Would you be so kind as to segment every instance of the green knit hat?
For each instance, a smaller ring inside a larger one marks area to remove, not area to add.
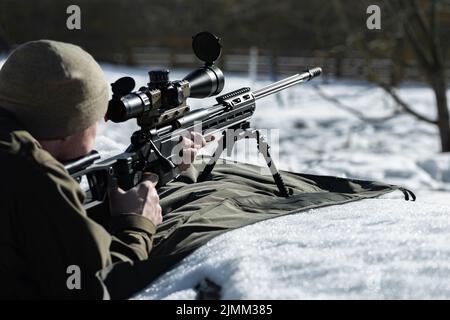
[[[91,55],[76,45],[49,40],[40,40],[26,43],[20,46],[12,52],[0,71],[0,107],[12,113],[23,126],[38,140],[47,140],[60,139],[81,132],[92,125],[106,114],[108,99],[108,92],[106,80],[100,67]]]

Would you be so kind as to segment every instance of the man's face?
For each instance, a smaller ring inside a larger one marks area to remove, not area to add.
[[[78,158],[86,155],[92,151],[95,141],[97,129],[97,121],[96,123],[82,132],[71,136],[67,139],[62,147],[62,151],[64,151],[60,156],[61,160],[70,160]]]

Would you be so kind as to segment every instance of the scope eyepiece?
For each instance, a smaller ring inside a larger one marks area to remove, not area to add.
[[[148,96],[145,92],[141,91],[136,91],[138,92],[131,93],[120,98],[114,98],[109,101],[106,119],[112,121],[116,123],[124,122],[130,119],[139,117],[147,110],[150,108],[150,100]]]

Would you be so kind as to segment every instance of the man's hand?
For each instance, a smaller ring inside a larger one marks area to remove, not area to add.
[[[133,188],[127,191],[125,191],[118,187],[116,181],[112,180],[108,191],[110,203],[110,207],[113,215],[124,214],[139,214],[151,220],[155,226],[159,225],[162,221],[162,210],[159,201],[159,197],[155,188],[158,182],[158,175],[151,173],[144,173],[143,181]]]
[[[183,153],[182,157],[183,161],[179,168],[182,172],[183,171],[187,170],[194,161],[196,157],[198,152],[201,148],[205,147],[208,142],[215,140],[215,137],[211,135],[205,138],[205,137],[199,133],[195,132],[191,132],[189,137],[183,137],[180,143],[182,143],[182,149]]]

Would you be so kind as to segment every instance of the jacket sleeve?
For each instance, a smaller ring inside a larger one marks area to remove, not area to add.
[[[15,192],[17,208],[16,221],[19,246],[23,251],[30,276],[36,287],[48,297],[53,298],[105,298],[105,293],[102,282],[96,276],[96,272],[110,265],[116,261],[130,261],[147,259],[152,245],[152,238],[155,232],[155,227],[148,219],[137,215],[126,215],[116,218],[113,223],[114,235],[109,234],[104,228],[92,220],[88,218],[82,204],[84,196],[77,183],[64,171],[62,167],[58,166],[39,170],[27,170],[28,174],[23,182],[24,187]]]
[[[146,260],[148,257],[152,247],[153,236],[156,232],[156,228],[152,222],[148,219],[136,214],[126,214],[112,217],[111,227],[113,235],[110,247],[113,262],[117,262],[142,260]]]

